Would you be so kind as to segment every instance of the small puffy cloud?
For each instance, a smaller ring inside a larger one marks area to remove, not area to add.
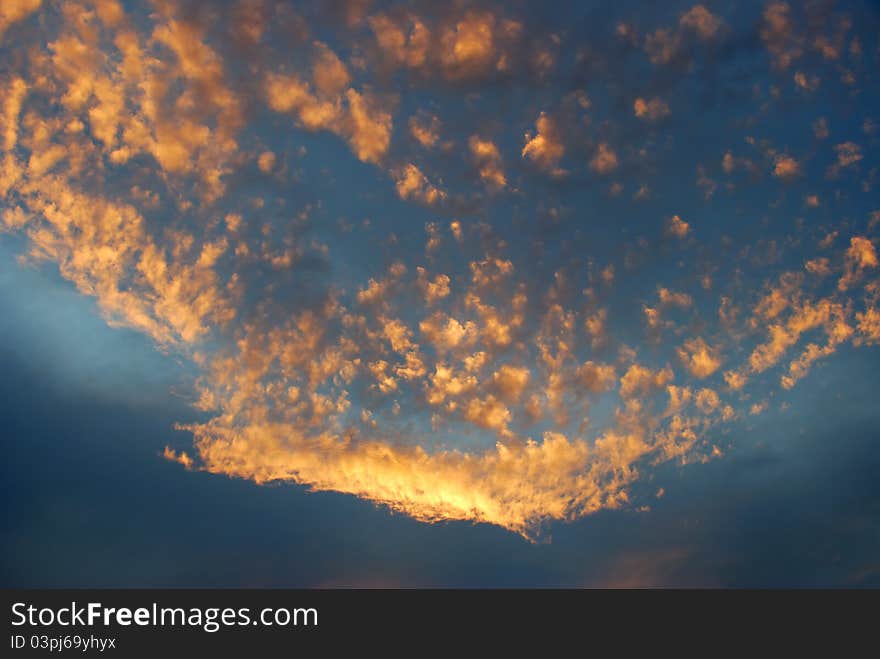
[[[619,392],[621,397],[625,399],[638,395],[647,395],[654,391],[664,387],[673,380],[674,375],[671,369],[667,367],[656,371],[639,364],[632,364],[620,380]]]
[[[431,33],[425,24],[417,17],[410,15],[397,20],[382,14],[378,14],[369,18],[369,24],[381,52],[395,64],[413,68],[420,68],[425,64],[429,51],[431,39]]]
[[[775,67],[779,69],[786,69],[803,53],[799,38],[794,32],[790,6],[785,2],[772,2],[766,6],[763,15],[763,20],[760,30],[760,36],[772,58]]]
[[[506,71],[510,65],[506,45],[515,42],[521,35],[522,25],[516,21],[505,19],[498,19],[491,11],[468,11],[462,18],[447,25],[440,33],[440,63],[447,78],[454,79],[472,78],[495,71]]]
[[[838,290],[844,291],[851,287],[861,276],[864,270],[878,267],[878,258],[876,250],[870,239],[859,236],[851,237],[850,246],[845,253],[844,273],[838,283]]]
[[[684,309],[692,307],[693,301],[693,297],[686,293],[673,291],[664,287],[658,287],[658,296],[661,303],[666,306],[676,306]]]
[[[385,304],[390,296],[392,288],[406,271],[406,267],[401,262],[396,262],[389,267],[387,277],[379,279],[370,278],[366,286],[360,289],[356,296],[357,301],[361,304],[366,305],[381,305]]]
[[[733,370],[725,371],[723,375],[725,382],[729,389],[736,391],[740,390],[748,383],[748,378],[744,373]]]
[[[261,171],[265,173],[271,173],[275,166],[276,160],[276,155],[271,151],[263,151],[258,158],[258,166]]]
[[[804,267],[809,272],[818,276],[827,276],[831,271],[829,258],[825,257],[818,257],[816,258],[807,260]]]
[[[163,458],[169,461],[178,463],[188,470],[191,470],[194,464],[194,460],[184,451],[178,452],[166,445],[163,452]]]
[[[456,72],[460,76],[471,74],[488,66],[494,51],[494,16],[490,13],[468,12],[463,19],[448,27],[442,38],[443,51],[441,57],[447,70]]]
[[[717,34],[722,24],[721,19],[714,15],[703,4],[698,4],[680,16],[677,28],[660,28],[645,37],[644,49],[653,64],[668,64],[682,57],[686,51],[686,46],[691,34],[696,35],[697,39],[703,42],[711,41]],[[620,35],[620,26],[617,31]]]
[[[701,337],[696,337],[685,342],[677,351],[680,360],[691,375],[700,379],[708,377],[718,370],[722,362],[717,349],[709,346]]]
[[[784,154],[780,154],[775,157],[772,173],[776,177],[788,181],[800,176],[802,172],[800,163],[794,157]]]
[[[345,139],[360,161],[376,163],[382,159],[389,148],[392,125],[391,113],[381,106],[377,98],[350,88],[342,92],[341,83],[347,80],[347,73],[337,67],[341,64],[327,47],[320,44],[314,74],[320,76],[320,86],[316,79],[315,88],[295,74],[289,75],[270,73],[264,78],[263,89],[269,107],[275,111],[293,114],[305,129],[311,131],[327,130]]]
[[[445,198],[445,192],[430,183],[426,177],[416,165],[409,163],[395,173],[396,189],[401,198],[407,200],[414,200],[427,205],[434,205]]]
[[[341,115],[341,107],[338,99],[328,100],[322,100],[312,93],[310,85],[295,74],[287,75],[271,73],[266,76],[264,83],[264,90],[269,107],[277,112],[288,112],[293,113],[306,129],[313,131],[331,128]]]
[[[846,142],[833,146],[837,157],[836,161],[828,170],[828,176],[833,178],[839,174],[842,169],[848,168],[853,166],[863,159],[860,146],[853,142]]]
[[[722,160],[722,167],[725,173],[732,173],[736,166],[736,162],[734,156],[728,150],[725,154]]]
[[[675,414],[680,412],[689,404],[692,399],[692,389],[686,386],[667,385],[666,389],[669,399],[666,414]]]
[[[504,436],[509,434],[508,425],[512,418],[512,414],[507,406],[493,395],[482,398],[472,398],[464,405],[464,418],[479,427],[493,430]]]
[[[693,30],[699,38],[705,41],[712,39],[718,31],[721,25],[721,19],[714,15],[703,4],[698,4],[682,15],[679,22],[682,27]]]
[[[382,394],[388,393],[397,390],[398,384],[395,378],[388,373],[389,363],[384,360],[377,360],[366,364],[375,381],[375,385]]]
[[[491,188],[498,189],[504,187],[507,183],[499,150],[493,142],[482,139],[475,135],[470,137],[468,143],[471,153],[480,175],[481,180]]]
[[[439,224],[436,222],[428,222],[425,227],[428,238],[425,248],[426,253],[431,253],[438,249],[442,244],[442,238]],[[420,278],[420,280],[424,271],[423,267],[418,269]]]
[[[634,102],[633,108],[636,117],[647,121],[657,121],[670,115],[670,109],[667,103],[659,97],[655,97],[648,100],[639,97]]]
[[[603,142],[598,145],[594,155],[590,162],[590,168],[597,173],[604,175],[614,171],[618,165],[618,158],[616,152],[607,143]]]
[[[555,122],[549,116],[542,112],[535,123],[536,133],[526,132],[525,137],[525,143],[521,153],[522,157],[532,160],[543,170],[553,176],[559,176],[565,173],[559,166],[559,162],[564,155],[565,148]]]
[[[346,93],[350,116],[350,127],[348,139],[353,150],[360,160],[367,162],[378,162],[388,150],[391,135],[392,121],[390,113],[383,109],[376,101],[359,93],[353,89],[349,89]]]
[[[673,31],[662,27],[646,37],[644,47],[645,51],[648,55],[650,60],[653,64],[669,64],[679,53],[681,42],[680,35]]]
[[[857,328],[859,336],[853,341],[858,345],[873,345],[880,344],[880,310],[872,307],[856,314]]]
[[[511,403],[515,403],[521,396],[528,385],[531,373],[529,369],[525,367],[521,367],[504,364],[492,375],[492,384],[499,397],[504,401]]]
[[[499,283],[512,274],[514,270],[513,263],[509,260],[495,257],[491,257],[478,261],[472,261],[469,265],[474,285],[478,287],[484,287]]]
[[[419,325],[420,332],[439,353],[449,352],[461,348],[473,346],[479,335],[478,329],[474,321],[467,321],[463,323],[452,317],[437,313],[421,321]]]
[[[454,399],[476,388],[478,384],[477,378],[473,375],[466,372],[457,372],[446,364],[438,363],[429,378],[430,385],[426,393],[427,402],[431,405],[440,405],[450,399]]]
[[[409,119],[408,125],[411,136],[424,148],[431,148],[435,146],[439,140],[440,122],[436,116],[419,113]]]
[[[449,296],[450,292],[450,284],[451,280],[449,276],[445,274],[438,274],[433,279],[429,279],[424,268],[420,267],[417,269],[418,275],[418,284],[423,292],[426,305],[430,306],[440,300]]]
[[[668,219],[666,223],[666,231],[668,234],[681,239],[686,238],[690,231],[690,224],[683,220],[678,215],[674,215]]]
[[[820,82],[817,76],[808,76],[802,72],[799,71],[795,73],[793,78],[796,86],[800,89],[807,92],[815,91],[819,86]]]
[[[719,395],[714,390],[707,388],[703,388],[698,391],[695,396],[694,399],[696,405],[704,414],[708,414],[719,408],[721,401]]]
[[[458,243],[461,243],[463,240],[463,231],[461,223],[459,220],[454,220],[450,222],[450,230],[453,236]]]

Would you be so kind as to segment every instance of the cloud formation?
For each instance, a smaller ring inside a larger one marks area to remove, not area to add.
[[[29,54],[6,59],[0,111],[2,231],[20,237],[27,264],[52,263],[82,294],[92,296],[109,324],[136,329],[198,373],[190,394],[206,420],[188,425],[193,447],[168,447],[163,457],[187,468],[264,482],[289,481],[363,497],[425,521],[458,520],[492,523],[533,538],[543,524],[633,504],[637,484],[660,462],[698,463],[724,454],[722,426],[762,411],[843,347],[880,344],[877,223],[862,206],[876,180],[876,143],[859,121],[854,132],[796,104],[814,103],[809,53],[853,70],[821,85],[856,86],[865,75],[844,20],[802,31],[797,10],[779,1],[756,9],[749,38],[737,41],[736,24],[699,3],[649,28],[612,22],[591,50],[560,26],[484,4],[441,8],[359,6],[328,17],[269,3],[241,3],[233,14],[165,0],[140,11],[106,0],[78,3],[7,2],[0,11],[0,44]],[[767,77],[744,93],[735,75],[696,69],[697,53],[723,52],[726,41],[759,44]],[[688,89],[711,78],[729,99],[745,98],[734,121],[718,107],[696,113]],[[801,138],[761,131],[774,106],[800,119]],[[620,82],[646,66],[653,72],[640,90]],[[692,135],[712,135],[694,148]]]

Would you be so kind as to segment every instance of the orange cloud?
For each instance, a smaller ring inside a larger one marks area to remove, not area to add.
[[[527,132],[525,136],[525,144],[521,153],[522,157],[530,159],[546,172],[554,176],[559,176],[565,173],[558,165],[565,152],[564,146],[562,142],[555,123],[549,116],[542,112],[535,123],[536,133]]]
[[[636,117],[649,121],[657,121],[670,115],[671,111],[667,103],[661,99],[657,97],[647,100],[640,97],[634,101],[633,109]]]
[[[600,174],[607,174],[615,170],[618,165],[618,158],[616,152],[606,143],[603,142],[598,145],[596,152],[590,162],[590,168]]]
[[[844,273],[838,282],[838,290],[845,291],[857,282],[865,270],[876,268],[878,264],[878,257],[873,243],[867,238],[860,236],[851,237],[850,245],[845,254],[845,260]]]
[[[507,182],[500,153],[496,145],[490,141],[482,139],[475,135],[469,138],[468,144],[482,180],[491,188],[497,189],[505,187]]]
[[[690,224],[681,219],[678,215],[674,215],[666,222],[666,229],[667,233],[681,239],[685,238],[690,232]]]
[[[792,157],[784,154],[780,154],[775,158],[773,170],[772,171],[773,175],[784,180],[791,180],[801,175],[802,172],[800,163]]]
[[[432,184],[415,164],[409,163],[396,172],[396,188],[399,195],[402,199],[412,199],[428,205],[434,205],[445,198],[446,193]]]
[[[710,376],[721,366],[722,361],[718,355],[718,350],[706,344],[702,338],[696,337],[685,342],[677,351],[679,358],[687,369],[694,377],[702,379]]]

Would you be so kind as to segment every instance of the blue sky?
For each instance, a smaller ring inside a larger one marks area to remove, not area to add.
[[[724,586],[877,584],[878,523],[876,378],[880,321],[877,245],[878,11],[869,2],[552,4],[283,3],[243,0],[222,10],[207,2],[13,2],[0,16],[3,152],[0,180],[0,280],[6,496],[15,503],[3,528],[3,576],[7,585]]]

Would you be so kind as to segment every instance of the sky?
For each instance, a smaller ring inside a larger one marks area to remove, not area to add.
[[[609,587],[880,586],[880,410],[876,403],[880,334],[878,147],[880,143],[880,9],[872,2],[370,2],[10,0],[0,8],[0,412],[5,500],[0,573],[5,586]]]

